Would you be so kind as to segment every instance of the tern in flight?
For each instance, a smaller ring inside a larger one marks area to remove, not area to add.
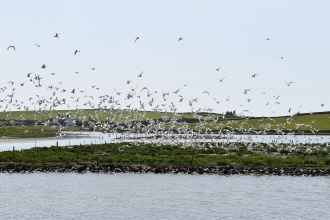
[[[59,38],[59,34],[57,32],[54,37]]]
[[[181,36],[178,40],[178,41],[182,41],[183,39]]]
[[[141,38],[137,37],[136,38],[134,42],[134,43]]]
[[[216,68],[216,71],[218,71],[223,67],[218,67],[220,68]]]
[[[13,48],[16,52],[15,46],[8,46],[7,50],[10,50],[8,49]]]
[[[223,81],[226,77],[223,78],[218,80],[221,82],[223,82]]]
[[[141,72],[138,76],[138,77],[142,77],[142,75],[144,72],[145,71]]]
[[[79,52],[80,54],[80,50],[75,50],[74,55],[75,55]]]
[[[294,83],[292,82],[287,82],[285,81],[288,87],[289,85],[290,87],[290,84]]]

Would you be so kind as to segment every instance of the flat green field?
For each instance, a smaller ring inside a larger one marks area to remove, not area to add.
[[[40,147],[18,151],[8,151],[0,152],[0,163],[13,163],[52,164],[93,164],[97,160],[102,164],[112,163],[121,164],[146,164],[169,165],[184,165],[188,164],[212,166],[217,165],[252,166],[297,167],[326,167],[330,165],[330,161],[329,154],[330,148],[323,145],[299,145],[294,150],[287,145],[280,145],[271,147],[264,145],[258,145],[254,146],[250,149],[246,146],[242,145],[232,148],[229,144],[218,147],[212,146],[187,147],[166,145],[154,146],[149,144],[143,145],[135,145],[131,143],[118,143],[116,144],[108,144],[67,147]]]
[[[186,129],[204,131],[208,129],[213,130],[222,130],[227,129],[242,133],[247,133],[251,131],[282,132],[280,131],[291,132],[295,132],[295,134],[308,133],[326,133],[330,132],[330,114],[310,114],[299,116],[267,117],[245,118],[224,118],[218,114],[202,114],[194,115],[190,113],[177,113],[179,114],[133,111],[116,111],[92,110],[88,109],[79,111],[71,110],[47,111],[43,112],[27,111],[0,112],[0,124],[3,128],[13,119],[17,124],[14,129],[0,129],[0,136],[30,137],[43,136],[52,136],[59,130],[59,126],[24,126],[24,121],[39,121],[44,122],[48,120],[56,120],[57,116],[64,117],[68,114],[75,119],[85,125],[83,129],[82,126],[61,128],[64,130],[89,130],[88,121],[101,122],[105,122],[108,118],[113,122],[117,122],[120,124],[124,124],[128,122],[143,122],[151,119],[166,122],[161,129],[169,129],[178,131]],[[175,123],[169,123],[170,119],[176,118]],[[150,128],[151,130],[159,126],[156,121],[156,125]]]

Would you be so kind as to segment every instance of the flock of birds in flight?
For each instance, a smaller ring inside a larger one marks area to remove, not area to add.
[[[227,120],[225,124],[220,120],[225,118],[225,114],[214,114],[212,108],[205,108],[193,109],[193,105],[198,101],[199,97],[193,98],[187,102],[192,109],[191,113],[197,121],[193,129],[183,119],[176,106],[173,102],[166,104],[168,97],[172,94],[178,95],[178,102],[183,102],[184,98],[180,93],[184,86],[172,92],[149,91],[146,86],[138,90],[139,84],[130,90],[125,96],[125,104],[123,105],[119,98],[122,93],[115,89],[115,95],[103,95],[99,96],[99,102],[94,102],[94,97],[86,94],[82,98],[74,95],[79,93],[84,94],[85,90],[79,88],[74,88],[69,90],[72,99],[76,102],[75,111],[68,111],[66,115],[71,115],[76,121],[80,121],[84,130],[86,125],[100,131],[114,133],[119,131],[125,134],[124,136],[128,137],[133,133],[140,133],[146,136],[153,134],[153,138],[158,134],[162,135],[161,141],[174,144],[179,143],[179,139],[190,140],[197,133],[200,139],[210,138],[213,140],[222,135],[233,136],[235,129],[230,125],[237,124],[238,126],[237,132],[250,135],[247,137],[240,137],[236,139],[238,141],[251,140],[251,134],[266,134],[273,127],[279,135],[285,135],[281,128],[285,127],[285,124],[290,125],[293,118],[289,117],[284,124],[274,125],[268,123],[260,124],[258,129],[252,126],[246,127],[248,118],[245,113],[254,114],[248,110],[243,110],[241,114],[235,115],[246,119],[242,121],[236,120]],[[56,121],[60,116],[52,113],[57,112],[56,108],[65,105],[70,109],[74,108],[68,104],[67,100],[68,96],[59,99],[58,93],[66,93],[67,89],[51,85],[46,88],[52,91],[51,97],[47,98],[39,94],[34,97],[29,98],[30,104],[25,105],[25,103],[14,99],[15,95],[14,81],[7,82],[12,88],[11,92],[3,98],[0,99],[0,110],[8,113],[7,116],[10,117],[13,110],[30,110],[31,103],[34,107],[34,120],[38,114],[44,114],[48,116],[44,124],[49,126],[51,120]],[[41,81],[43,78],[40,74],[26,73],[29,80],[37,88],[42,86]],[[161,118],[156,120],[146,117],[147,105],[154,112],[160,113]],[[305,126],[309,127],[311,132],[315,134],[318,130],[310,124],[295,124],[296,129]],[[156,104],[154,96],[157,93],[161,95],[163,103]],[[132,107],[134,97],[139,98],[139,108]],[[146,103],[141,101],[142,93],[146,93],[146,96],[151,99]],[[106,121],[100,119],[101,112],[107,114],[108,116]],[[282,95],[272,96],[276,99],[275,104],[280,104],[279,99]],[[59,125],[53,125],[54,130],[56,127],[61,131],[66,127]],[[11,50],[16,51],[16,47],[12,45],[7,47],[7,51]],[[252,89],[244,89],[243,94],[248,94],[252,93]],[[25,115],[23,112],[20,117],[24,127]],[[84,109],[93,109],[96,112],[86,111],[87,116],[83,114]],[[0,93],[4,93],[8,88],[5,86],[0,89]],[[75,57],[80,51],[78,48],[72,53]],[[92,85],[92,89],[98,90],[101,88],[97,85]],[[134,43],[138,42],[141,38],[136,36]],[[216,71],[220,71],[222,67],[213,67]],[[144,70],[136,76],[142,78]],[[219,80],[222,84],[227,77],[224,77]],[[46,69],[47,65],[42,63],[41,68]],[[127,80],[125,84],[131,84],[133,80]],[[288,87],[294,83],[285,81]],[[215,104],[220,104],[220,101],[214,98]],[[296,138],[294,132],[290,132],[291,137]],[[209,91],[203,91],[202,95],[206,94],[209,95]],[[93,72],[97,67],[89,66]],[[19,85],[24,86],[26,82],[20,82]],[[226,96],[226,101],[230,101],[230,96]],[[35,126],[38,126],[40,121],[36,120]],[[179,134],[179,138],[177,136],[173,138],[172,134]],[[56,33],[54,37],[59,38],[60,34]],[[259,75],[254,74],[250,77],[255,78]],[[80,108],[79,102],[83,104],[84,108]],[[245,100],[251,103],[251,97]],[[289,108],[288,113],[292,114],[292,109]],[[80,101],[85,98],[89,100],[84,102]],[[283,60],[285,57],[274,57]],[[271,41],[269,37],[263,41]],[[181,36],[178,41],[184,41]],[[49,75],[53,76],[57,73],[50,73]],[[171,113],[171,117],[168,117],[167,113]],[[275,122],[275,119],[270,118],[268,119]],[[208,128],[210,124],[214,129]],[[319,106],[324,107],[324,102]],[[38,47],[42,46],[38,44],[34,45]],[[75,75],[81,72],[75,71]],[[125,112],[131,113],[125,116]],[[153,140],[149,138],[144,140]],[[265,105],[269,105],[268,101]]]

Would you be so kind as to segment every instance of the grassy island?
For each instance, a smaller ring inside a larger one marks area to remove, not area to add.
[[[326,145],[301,145],[294,147],[288,144],[281,144],[277,146],[271,146],[264,144],[260,144],[252,146],[247,146],[243,144],[236,144],[234,147],[229,144],[225,144],[219,147],[208,145],[196,147],[188,147],[165,145],[158,146],[149,144],[142,145],[138,145],[131,143],[114,143],[110,144],[90,145],[83,146],[61,147],[54,146],[50,147],[39,147],[18,151],[8,151],[0,152],[0,164],[10,163],[45,164],[110,164],[108,163],[129,165],[134,164],[152,164],[168,166],[171,165],[190,165],[213,166],[225,165],[261,167],[270,166],[276,167],[280,166],[289,167],[326,167],[330,165],[330,157],[329,159],[330,148]]]

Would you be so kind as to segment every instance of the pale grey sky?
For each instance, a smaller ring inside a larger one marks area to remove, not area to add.
[[[329,11],[330,1],[310,1],[304,0],[284,1],[191,1],[39,1],[9,1],[0,3],[1,25],[2,31],[0,45],[1,79],[0,86],[8,89],[0,94],[0,99],[8,99],[7,95],[15,88],[14,100],[22,101],[26,105],[32,106],[31,102],[36,99],[37,94],[46,98],[52,97],[54,90],[46,90],[50,84],[59,88],[55,96],[67,99],[71,108],[77,105],[84,107],[83,103],[89,100],[96,103],[96,97],[103,95],[112,95],[124,105],[131,104],[138,108],[140,99],[149,110],[158,104],[175,105],[179,111],[191,111],[191,108],[213,108],[215,113],[235,109],[237,113],[248,110],[256,116],[264,116],[287,115],[290,107],[293,112],[326,111],[330,105],[328,94],[330,42],[329,24],[330,18]],[[36,88],[25,75],[29,72],[42,75],[41,88]],[[124,100],[127,93],[138,85],[134,99]],[[140,92],[143,87],[148,87],[150,92],[159,91],[148,98],[146,90]],[[162,97],[161,92],[171,92],[165,102]],[[69,93],[74,87],[78,92],[78,87],[85,92]],[[188,100],[199,98],[191,107]],[[152,107],[147,104],[151,98],[155,100]],[[16,51],[6,49],[14,44]],[[73,54],[76,49],[82,51],[75,56]],[[182,88],[179,93],[172,93],[178,88]],[[91,85],[97,85],[100,89],[93,89]],[[245,89],[253,91],[243,95]],[[136,77],[144,70],[143,77]],[[39,68],[46,63],[47,69]],[[294,82],[288,87],[285,82]],[[132,80],[131,84],[126,84],[126,80]],[[59,93],[63,89],[67,89],[66,93]],[[122,93],[119,97],[114,89]],[[141,38],[134,44],[135,37]],[[52,37],[59,32],[59,38]],[[83,97],[93,95],[94,99]],[[184,98],[180,103],[178,95]],[[35,99],[29,103],[29,96]],[[80,96],[79,102],[72,102]],[[24,86],[20,86],[19,82],[25,82]],[[8,82],[15,81],[12,87]],[[214,69],[222,66],[218,72]],[[223,82],[218,81],[226,76]],[[90,67],[98,67],[93,71]],[[0,104],[5,106],[6,100]],[[282,95],[277,99],[273,96]],[[218,105],[214,99],[221,102]],[[265,42],[266,38],[273,39]]]

